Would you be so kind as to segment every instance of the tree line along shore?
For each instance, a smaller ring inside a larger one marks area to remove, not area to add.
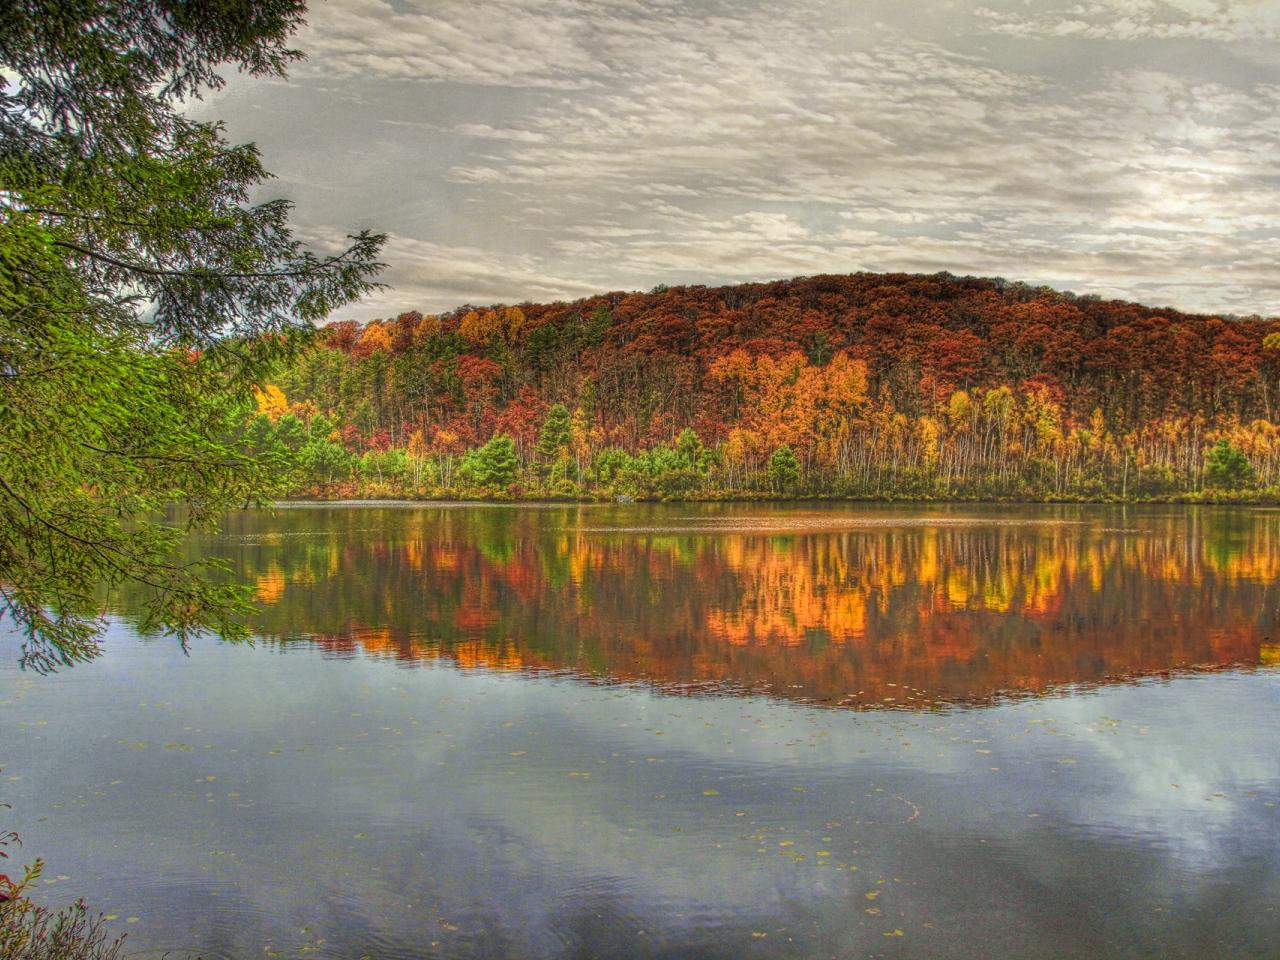
[[[950,276],[855,274],[713,288],[695,286],[603,295],[571,303],[461,308],[439,316],[407,311],[388,321],[336,322],[259,388],[242,438],[249,453],[274,464],[281,495],[323,498],[414,498],[707,500],[777,498],[1231,501],[1271,502],[1280,497],[1280,324],[1276,320],[1186,314],[992,279]]]

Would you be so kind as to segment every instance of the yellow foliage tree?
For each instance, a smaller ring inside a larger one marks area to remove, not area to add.
[[[441,321],[439,315],[426,315],[416,326],[414,332],[414,339],[416,343],[422,343],[440,332],[441,328]]]
[[[253,387],[253,393],[259,414],[266,415],[273,423],[277,421],[291,409],[284,393],[277,385],[268,383],[260,387]]]
[[[366,354],[391,351],[391,340],[390,335],[384,326],[376,321],[372,321],[366,326],[357,344],[357,350]]]

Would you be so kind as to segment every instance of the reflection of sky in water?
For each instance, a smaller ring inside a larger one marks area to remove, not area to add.
[[[0,644],[0,788],[31,855],[47,859],[51,903],[79,896],[118,918],[136,950],[200,948],[205,957],[257,956],[312,947],[316,956],[861,956],[930,957],[1258,956],[1280,937],[1280,765],[1273,732],[1280,709],[1280,674],[1266,671],[1193,676],[947,712],[846,712],[757,697],[672,696],[642,687],[593,685],[562,678],[466,671],[444,664],[405,670],[386,660],[325,658],[309,648],[198,646],[189,661],[165,641],[140,642],[117,626],[101,661],[43,680],[15,672],[12,639]]]

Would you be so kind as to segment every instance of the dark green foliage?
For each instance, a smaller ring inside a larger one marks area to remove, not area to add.
[[[674,446],[662,446],[640,451],[634,457],[617,448],[607,448],[595,456],[593,468],[597,483],[607,487],[617,494],[663,498],[677,498],[689,496],[702,488],[707,483],[703,465],[707,455],[693,430],[685,430]]]
[[[682,459],[686,468],[694,472],[705,471],[709,463],[710,454],[696,432],[690,428],[685,428],[678,436],[675,443],[675,449]]]
[[[524,355],[532,370],[541,373],[553,367],[557,361],[561,344],[559,327],[552,324],[544,324],[534,329],[524,343]]]
[[[608,309],[602,305],[598,307],[593,311],[586,324],[582,334],[582,347],[594,347],[602,344],[613,321],[612,316]]]
[[[518,465],[514,443],[511,437],[498,434],[481,447],[467,451],[458,470],[463,479],[478,486],[494,489],[502,489],[516,481]]]
[[[703,484],[704,478],[700,472],[691,468],[678,468],[680,469],[665,471],[654,478],[653,486],[656,492],[664,498],[679,498],[690,494],[698,490]]]
[[[325,485],[348,478],[352,469],[354,458],[341,444],[325,440],[314,439],[307,442],[300,450],[294,462],[305,478],[314,483]]]
[[[1144,467],[1135,478],[1133,492],[1140,496],[1163,496],[1175,493],[1179,490],[1178,477],[1171,468],[1163,466]]]
[[[267,459],[278,460],[283,456],[284,451],[278,439],[275,426],[265,414],[258,414],[249,423],[245,430],[242,442],[247,454],[260,462]]]
[[[793,492],[798,484],[800,472],[800,466],[790,447],[784,444],[775,450],[768,460],[767,469],[770,485],[775,492],[784,493]]]
[[[6,2],[0,10],[0,67],[7,79],[0,103],[0,420],[0,606],[27,635],[24,663],[43,670],[94,654],[100,588],[140,583],[151,595],[149,624],[186,635],[206,628],[237,635],[246,593],[211,580],[209,566],[184,567],[171,560],[185,527],[213,527],[226,509],[269,495],[283,479],[272,460],[278,453],[257,421],[244,428],[252,386],[305,339],[314,321],[371,288],[381,236],[361,234],[339,255],[319,259],[292,237],[285,201],[248,202],[267,177],[254,147],[227,144],[218,125],[193,121],[175,110],[178,101],[220,83],[215,70],[223,63],[271,76],[299,55],[284,45],[305,9],[298,0],[164,0],[27,2]],[[177,526],[153,519],[175,505],[183,509]],[[277,429],[275,441],[287,449],[295,438]]]
[[[335,429],[335,425],[332,419],[322,414],[316,414],[310,421],[308,425],[309,439],[313,441],[322,441],[331,439],[331,435]]]
[[[631,468],[632,457],[624,450],[617,447],[607,447],[596,454],[592,464],[592,471],[595,481],[603,486],[609,486],[623,472]]]
[[[555,465],[568,456],[571,439],[571,419],[568,409],[562,404],[557,403],[551,406],[539,432],[537,451],[546,463]]]
[[[824,332],[817,332],[814,336],[806,352],[809,362],[817,366],[824,366],[832,359],[836,349]]]
[[[409,472],[407,456],[404,450],[392,448],[384,451],[367,451],[359,460],[361,473],[367,479],[376,480],[378,484],[403,483]]]
[[[333,429],[332,421],[321,415],[314,416],[306,425],[293,414],[286,414],[273,424],[267,415],[258,414],[246,425],[241,441],[242,448],[256,461],[256,468],[270,471],[279,492],[287,493],[312,485],[324,486],[349,478],[357,458],[341,444],[330,439]],[[403,460],[403,451],[396,452]]]
[[[1207,455],[1205,469],[1205,479],[1207,486],[1217,489],[1228,490],[1236,490],[1250,485],[1254,478],[1254,472],[1251,464],[1243,452],[1234,446],[1224,437],[1216,442]]]
[[[292,455],[298,454],[309,440],[309,431],[294,414],[287,414],[282,416],[275,426],[276,437],[279,444]]]

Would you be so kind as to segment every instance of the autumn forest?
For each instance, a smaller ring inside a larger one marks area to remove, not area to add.
[[[317,344],[262,388],[245,439],[254,455],[277,458],[288,494],[310,496],[696,499],[773,496],[1070,499],[1260,498],[1280,481],[1280,324],[1273,320],[1191,315],[1002,281],[950,276],[854,274],[715,288],[696,286],[603,295],[570,303],[460,308],[438,316],[409,311],[386,321],[329,323]]]

